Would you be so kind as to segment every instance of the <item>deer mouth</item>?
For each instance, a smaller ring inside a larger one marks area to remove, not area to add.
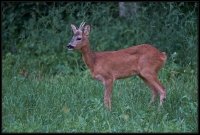
[[[70,45],[67,46],[68,50],[73,50],[74,48],[74,46]]]

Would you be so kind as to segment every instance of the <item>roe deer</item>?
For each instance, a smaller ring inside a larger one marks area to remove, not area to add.
[[[90,25],[86,25],[83,21],[77,29],[72,23],[71,26],[74,35],[67,47],[70,50],[74,50],[72,49],[78,50],[82,53],[83,59],[86,64],[90,70],[92,77],[102,82],[105,88],[104,95],[104,105],[111,111],[111,95],[114,81],[117,79],[128,77],[133,75],[137,75],[149,86],[152,91],[152,97],[150,101],[150,105],[154,100],[158,93],[160,94],[160,102],[159,106],[162,106],[163,101],[166,97],[166,93],[165,89],[161,83],[158,79],[158,72],[164,64],[167,58],[165,52],[161,52],[152,46],[147,44],[138,45],[116,51],[93,52],[90,48],[89,36],[90,30]]]

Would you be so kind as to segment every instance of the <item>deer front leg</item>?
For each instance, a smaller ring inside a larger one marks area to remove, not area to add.
[[[112,79],[108,79],[104,81],[104,88],[105,86],[104,95],[104,103],[105,107],[107,107],[111,112],[111,96],[113,85],[113,80]]]
[[[105,107],[109,109],[110,111],[111,109],[111,96],[113,84],[114,80],[112,78],[104,76],[100,74],[93,74],[93,77],[98,80],[101,81],[104,86],[105,90],[104,91],[104,103]]]

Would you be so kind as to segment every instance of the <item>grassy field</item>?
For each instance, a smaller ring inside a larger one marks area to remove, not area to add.
[[[105,109],[103,105],[103,87],[100,82],[93,80],[90,75],[89,71],[80,72],[78,75],[60,75],[52,76],[46,75],[41,77],[33,74],[27,77],[17,74],[14,76],[6,76],[3,72],[3,90],[2,95],[3,101],[2,106],[3,110],[2,125],[2,132],[197,132],[198,128],[197,104],[197,81],[196,70],[186,69],[181,73],[175,72],[172,65],[167,64],[164,69],[160,71],[160,78],[167,90],[167,99],[160,111],[158,111],[158,99],[152,106],[147,107],[151,97],[151,93],[148,87],[137,77],[133,77],[116,81],[115,84],[112,97],[112,110],[111,112]]]

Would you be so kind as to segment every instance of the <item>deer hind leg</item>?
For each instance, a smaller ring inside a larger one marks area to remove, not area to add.
[[[153,86],[149,85],[150,89],[151,87],[152,92],[152,96],[150,101],[149,104],[150,105],[154,102],[158,94],[158,92]]]
[[[144,77],[140,76],[140,77],[145,83],[146,84],[148,85],[151,90],[152,94],[151,101],[150,99],[149,105],[151,105],[155,100],[158,94],[158,92],[153,85],[150,85],[152,84],[148,82]]]
[[[156,94],[159,93],[160,95],[160,107],[163,103],[163,101],[166,97],[166,93],[165,89],[158,79],[157,77],[157,73],[148,71],[144,71],[139,74],[143,77],[141,78],[145,78],[142,80],[146,80],[145,81],[152,90],[153,95],[152,96],[152,101],[151,99],[150,103],[154,101]]]

